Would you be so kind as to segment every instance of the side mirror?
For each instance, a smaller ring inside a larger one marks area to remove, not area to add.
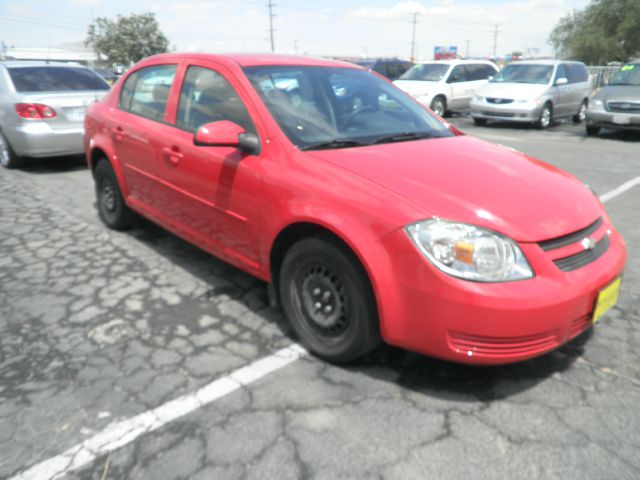
[[[563,77],[558,79],[557,79],[555,83],[556,86],[560,86],[568,84],[568,79]]]
[[[225,146],[238,148],[248,153],[255,154],[259,153],[260,147],[258,136],[250,132],[247,132],[239,125],[231,121],[223,120],[221,121],[211,122],[200,126],[194,136],[194,144],[198,146]]]
[[[487,79],[489,82],[493,82],[495,78],[494,76],[488,76]]]

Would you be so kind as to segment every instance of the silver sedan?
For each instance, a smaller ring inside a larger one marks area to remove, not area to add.
[[[0,164],[7,168],[15,168],[21,164],[23,157],[50,157],[83,153],[82,139],[85,110],[89,104],[102,98],[110,88],[108,84],[92,70],[86,67],[54,62],[31,62],[8,61],[0,63]]]

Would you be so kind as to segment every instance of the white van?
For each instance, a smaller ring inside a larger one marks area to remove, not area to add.
[[[444,116],[447,112],[454,111],[468,110],[470,102],[476,91],[488,83],[488,77],[498,74],[498,69],[492,62],[479,60],[442,60],[430,62],[417,63],[393,83],[398,87],[411,95],[439,115]]]

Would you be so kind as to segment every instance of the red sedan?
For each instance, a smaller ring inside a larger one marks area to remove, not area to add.
[[[482,364],[507,363],[527,359],[555,349],[595,323],[616,302],[626,256],[625,245],[596,196],[578,179],[539,160],[462,134],[383,79],[354,65],[321,59],[266,55],[167,54],[148,58],[129,70],[102,101],[91,106],[86,117],[85,152],[95,180],[100,218],[109,228],[125,229],[139,213],[190,242],[269,283],[271,298],[280,303],[303,345],[319,356],[334,362],[347,362],[373,349],[381,341],[452,361]]]

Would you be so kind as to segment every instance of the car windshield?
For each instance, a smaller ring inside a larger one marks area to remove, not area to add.
[[[453,136],[449,129],[425,109],[387,82],[370,73],[352,68],[295,66],[261,66],[244,68],[245,73],[280,127],[291,141],[301,149],[347,148],[357,146],[429,138]]]
[[[14,67],[8,68],[9,74],[17,92],[53,92],[76,91],[101,90],[108,90],[110,87],[101,77],[91,70],[86,68],[59,66],[36,66],[32,67]]]
[[[436,82],[442,79],[451,65],[445,64],[428,63],[426,64],[416,64],[404,73],[400,78],[400,80],[412,80],[431,81]]]
[[[615,74],[613,78],[609,83],[609,85],[623,85],[640,86],[640,64],[630,64],[624,66]]]
[[[553,65],[517,64],[509,64],[500,73],[496,75],[493,81],[500,83],[516,83],[539,84],[547,84],[550,82],[553,72]]]

